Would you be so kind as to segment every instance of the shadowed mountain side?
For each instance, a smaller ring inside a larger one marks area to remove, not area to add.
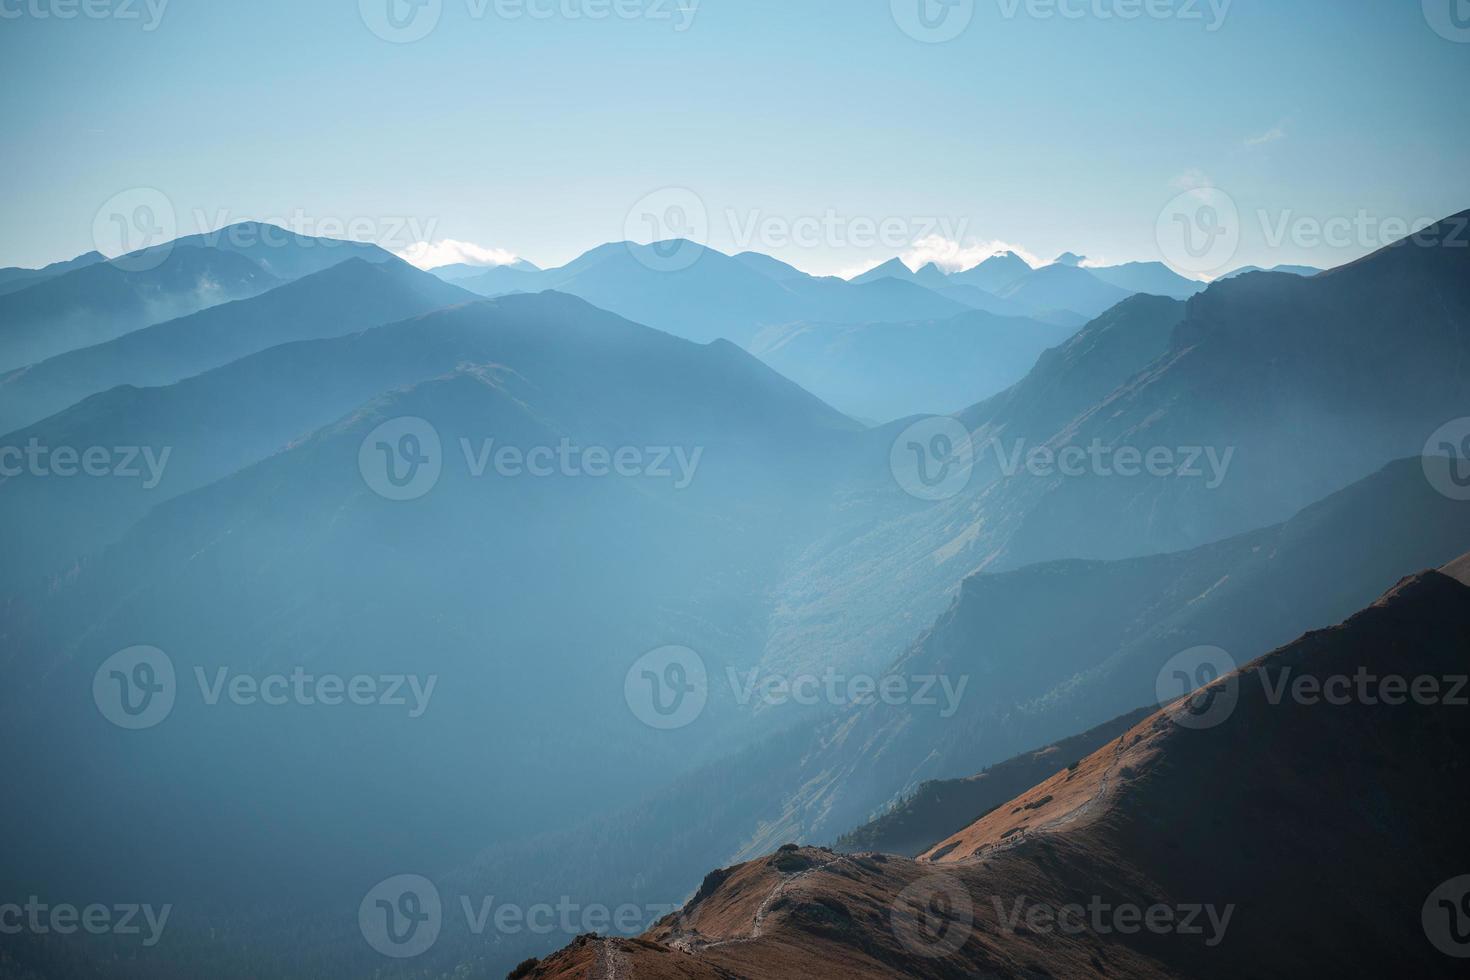
[[[72,350],[107,341],[148,324],[188,314],[227,301],[254,296],[278,285],[281,281],[244,256],[225,251],[199,247],[177,247],[157,267],[142,271],[128,271],[110,262],[99,262],[47,279],[19,291],[0,296],[0,372],[12,369]]]
[[[456,288],[395,259],[374,264],[359,258],[350,259],[252,298],[222,304],[191,315],[140,329],[108,342],[62,354],[0,378],[0,432],[9,432],[48,416],[92,394],[123,384],[141,387],[164,386],[278,344],[347,334],[377,324],[389,323],[451,305],[480,300],[475,294]]]
[[[976,311],[941,320],[910,323],[803,324],[765,329],[751,344],[751,352],[828,403],[855,417],[885,421],[920,414],[949,412],[1008,387],[1027,373],[1041,353],[1072,336],[1074,329]]]
[[[1185,552],[1112,562],[1056,561],[1003,573],[978,574],[965,579],[957,602],[886,672],[905,677],[936,676],[967,684],[957,710],[946,718],[937,710],[901,710],[879,703],[856,709],[818,729],[781,811],[768,817],[753,846],[763,850],[784,839],[829,840],[916,791],[927,780],[967,776],[1002,760],[1101,724],[1156,699],[1158,672],[1174,655],[1203,644],[1221,648],[1239,663],[1253,650],[1267,649],[1359,609],[1388,583],[1415,569],[1441,565],[1470,546],[1470,508],[1432,489],[1417,458],[1399,462],[1300,513],[1284,524]],[[1058,596],[1066,598],[1066,616],[1056,616]]]
[[[1192,299],[1161,355],[1119,377],[1100,371],[1103,391],[1069,418],[1041,401],[1044,424],[997,411],[1018,393],[1039,390],[1060,366],[1045,357],[1015,389],[961,413],[977,461],[949,495],[933,503],[881,491],[890,446],[874,447],[872,496],[843,501],[854,523],[815,546],[793,575],[792,590],[817,579],[825,584],[821,594],[795,592],[782,606],[793,615],[774,627],[768,657],[777,665],[815,646],[853,664],[903,641],[892,632],[909,615],[936,615],[955,583],[975,570],[1002,570],[1062,557],[1110,559],[1178,551],[1275,523],[1394,460],[1422,452],[1428,437],[1470,405],[1470,373],[1462,368],[1470,330],[1470,250],[1452,245],[1456,219],[1446,220],[1432,248],[1436,230],[1320,276],[1250,275],[1218,283]],[[941,460],[906,457],[900,475],[912,486]],[[1111,313],[1157,323],[1127,302]],[[1067,346],[1085,348],[1097,332],[1092,324]],[[859,525],[857,501],[871,508]],[[1090,356],[1078,362],[1087,376]]]
[[[1073,425],[1054,443],[1213,448],[1218,455],[1234,450],[1224,481],[1212,491],[1200,480],[1131,480],[1094,476],[1024,489],[1043,492],[1006,548],[1010,563],[1079,554],[1076,543],[1085,532],[1089,544],[1082,557],[1170,550],[1198,541],[1215,539],[1278,519],[1394,459],[1421,452],[1429,435],[1470,405],[1470,374],[1462,365],[1470,343],[1470,249],[1453,245],[1454,218],[1439,225],[1441,245],[1423,246],[1412,238],[1317,277],[1254,275],[1226,280],[1194,298],[1165,358]],[[1099,523],[1099,512],[1120,518]]]
[[[261,395],[265,376],[292,389],[330,364],[341,398],[354,383],[383,384],[388,371],[435,370],[448,358],[451,372],[376,399],[265,459],[159,505],[71,578],[5,606],[6,730],[16,733],[54,725],[57,738],[7,777],[37,805],[66,816],[25,834],[93,840],[65,864],[39,869],[25,856],[55,853],[45,841],[18,847],[5,870],[17,881],[39,875],[98,888],[116,879],[210,893],[220,902],[355,888],[365,852],[386,866],[453,867],[490,839],[508,840],[575,821],[589,792],[613,808],[753,736],[728,690],[714,684],[699,723],[670,734],[642,722],[624,687],[629,670],[642,654],[675,643],[697,650],[713,679],[752,658],[768,608],[764,587],[832,478],[833,456],[855,425],[727,342],[701,347],[622,320],[571,297],[547,294],[474,304],[348,337],[281,346],[165,390],[195,385],[201,401]],[[218,671],[289,674],[298,666],[314,674],[439,677],[431,708],[416,718],[394,710],[304,711],[208,702],[203,684]],[[142,643],[164,650],[174,661],[180,696],[169,719],[142,739],[121,739],[84,696],[99,665],[114,652]],[[405,417],[425,420],[440,441],[442,473],[421,497],[394,502],[372,489],[379,446],[368,438],[382,422]],[[566,445],[642,452],[643,470],[623,475],[568,469],[502,471],[491,451]],[[145,858],[103,858],[121,840],[186,813],[185,827]],[[83,799],[116,796],[106,833],[97,832]],[[604,764],[607,752],[642,760],[637,772]],[[203,859],[228,839],[231,853]]]
[[[823,651],[830,661],[877,670],[944,611],[961,579],[975,570],[969,525],[980,521],[989,501],[962,494],[953,501],[933,502],[914,499],[899,490],[890,463],[890,449],[907,422],[900,422],[872,431],[863,445],[866,482],[857,484],[835,503],[831,530],[818,536],[792,567],[789,580],[783,583],[766,655],[773,665],[810,666],[811,650]],[[1095,320],[1058,347],[1045,352],[1022,381],[958,416],[976,438],[1004,437],[1010,443],[1040,444],[1079,413],[1095,404],[1166,350],[1172,333],[1184,316],[1185,304],[1158,297],[1137,296]],[[1005,527],[1015,520],[1015,514],[999,510],[992,519]],[[984,477],[971,478],[972,490]]]
[[[169,452],[156,485],[148,486],[144,457],[135,460],[138,477],[55,477],[27,472],[0,482],[0,525],[11,548],[0,581],[11,588],[62,570],[113,541],[152,506],[227,475],[278,450],[386,390],[445,374],[464,364],[507,364],[581,409],[595,411],[597,392],[607,392],[609,371],[646,385],[645,395],[606,406],[610,420],[632,407],[651,429],[638,438],[650,439],[671,426],[716,433],[749,427],[767,434],[771,446],[800,445],[817,432],[842,433],[859,427],[730,344],[701,347],[628,322],[569,296],[551,293],[480,302],[353,335],[278,346],[163,388],[120,387],[92,397],[57,415],[11,434],[5,442],[15,446],[145,447],[156,459]],[[730,472],[721,488],[735,498],[746,481],[740,472]],[[658,420],[659,405],[682,417],[678,424]],[[813,466],[828,451],[812,451]]]
[[[1016,434],[1017,438],[1042,439],[1084,411],[1092,407],[1166,351],[1174,331],[1184,318],[1188,307],[1182,302],[1155,296],[1134,296],[1093,320],[1054,349],[1042,353],[1033,369],[1013,387],[964,410],[957,417],[973,432]]]
[[[837,855],[818,849],[793,849],[711,874],[688,905],[636,940],[581,938],[528,973],[538,978],[629,976],[697,978],[1046,976],[1199,977],[1354,975],[1458,976],[1460,964],[1431,945],[1420,916],[1435,889],[1470,864],[1470,850],[1457,817],[1470,802],[1470,786],[1461,777],[1470,740],[1470,713],[1447,703],[1420,704],[1271,702],[1253,676],[1232,676],[1240,695],[1233,714],[1213,728],[1195,729],[1179,722],[1193,698],[1151,715],[1121,739],[1015,799],[943,845],[943,864],[873,854]],[[1273,676],[1377,675],[1462,677],[1470,666],[1470,589],[1440,573],[1414,575],[1341,626],[1308,635],[1251,665]]]
[[[874,851],[916,857],[950,835],[956,827],[979,818],[1060,770],[1074,764],[1120,736],[1157,709],[1152,706],[1141,708],[1082,733],[993,765],[971,777],[925,782],[910,796],[871,822],[839,837],[836,847],[843,852]]]
[[[969,677],[953,716],[922,704],[842,706],[831,716],[811,718],[795,704],[770,705],[757,717],[781,732],[736,755],[693,772],[627,810],[599,812],[584,823],[524,844],[493,844],[477,863],[447,878],[446,888],[476,895],[492,890],[522,902],[569,893],[609,905],[669,903],[689,894],[706,868],[754,857],[790,840],[829,841],[861,822],[893,811],[901,824],[911,813],[934,841],[1087,753],[1087,746],[1131,722],[1114,716],[1152,700],[1159,667],[1171,656],[1197,643],[1219,643],[1240,658],[1346,616],[1407,571],[1442,562],[1470,540],[1470,511],[1432,493],[1408,467],[1402,467],[1314,509],[1284,528],[1190,554],[1112,563],[1063,563],[972,579],[959,603],[888,672],[903,677],[942,673],[956,683]],[[434,960],[445,970],[476,955],[478,938],[447,926]],[[530,941],[503,949],[506,966],[541,951]],[[968,776],[990,766],[989,772],[955,792],[928,780]],[[1359,533],[1387,513],[1385,542]],[[1068,614],[1056,616],[1058,596],[1067,597]]]
[[[1136,710],[1089,731],[987,768],[977,775],[953,780],[937,780],[921,785],[915,794],[872,822],[843,835],[836,846],[843,851],[878,851],[914,857],[935,847],[965,821],[966,812],[982,816],[1086,756],[1133,727],[1156,710],[1154,705]],[[1470,586],[1470,553],[1440,568],[1442,573]]]

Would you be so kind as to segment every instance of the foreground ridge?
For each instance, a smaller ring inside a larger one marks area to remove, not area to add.
[[[969,825],[914,860],[873,853],[838,855],[824,848],[785,846],[773,856],[711,873],[686,906],[637,939],[581,937],[528,972],[535,977],[886,977],[1035,976],[1222,977],[1320,974],[1450,976],[1460,964],[1445,952],[1430,893],[1470,869],[1470,850],[1457,817],[1470,802],[1465,775],[1470,729],[1463,678],[1470,669],[1470,589],[1451,576],[1463,563],[1406,578],[1371,606],[1332,629],[1312,632],[1148,716],[1110,744]],[[1363,696],[1399,690],[1390,678],[1438,680],[1433,697]],[[1310,692],[1352,688],[1352,698],[1327,701]],[[1379,687],[1332,684],[1337,677],[1374,678]],[[1364,855],[1351,869],[1337,857]]]

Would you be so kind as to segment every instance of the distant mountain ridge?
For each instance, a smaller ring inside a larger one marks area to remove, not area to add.
[[[6,433],[44,418],[98,392],[123,384],[144,387],[167,385],[281,343],[342,334],[460,303],[476,301],[480,298],[395,259],[374,264],[354,257],[247,299],[223,303],[180,318],[158,323],[97,345],[64,353],[0,377],[0,433]]]
[[[672,334],[703,343],[722,337],[745,347],[762,328],[802,321],[844,322],[912,320],[958,314],[970,308],[913,283],[891,279],[856,284],[833,278],[813,278],[769,259],[736,258],[695,243],[675,241],[650,245],[611,243],[599,246],[560,268],[534,272],[503,267],[490,270],[479,277],[457,280],[457,284],[487,297],[551,289],[581,297],[599,307]],[[676,265],[669,267],[665,253],[682,256]]]
[[[39,282],[79,268],[105,261],[107,260],[100,252],[90,251],[72,259],[55,262],[38,269],[11,267],[0,269],[0,295],[17,291]]]
[[[275,278],[288,281],[317,272],[355,257],[375,264],[396,259],[392,254],[375,244],[301,234],[266,222],[242,221],[214,230],[181,237],[169,242],[137,250],[115,260],[128,267],[147,267],[177,248],[210,248],[246,257]]]
[[[1132,292],[1166,296],[1176,299],[1186,299],[1206,289],[1209,284],[1182,277],[1162,262],[1134,262],[1110,267],[1087,267],[1087,271],[1102,281]]]
[[[1222,278],[1227,279],[1255,272],[1264,272],[1295,275],[1305,277],[1309,277],[1319,274],[1325,270],[1314,267],[1298,265],[1279,265],[1269,268],[1251,265],[1236,269]]]
[[[453,263],[428,269],[429,273],[447,282],[454,282],[460,279],[482,276],[492,269],[506,269],[529,272],[540,271],[538,266],[524,259],[517,259],[508,263],[481,265],[465,263]]]
[[[392,254],[372,244],[305,236],[262,222],[241,222],[218,230],[186,236],[103,261],[93,252],[42,271],[42,277],[21,278],[15,291],[0,290],[0,373],[72,350],[103,343],[147,325],[187,315],[217,304],[256,295],[282,283],[316,272],[354,257],[375,263],[397,261]]]
[[[172,248],[157,266],[134,272],[108,262],[92,263],[0,296],[0,371],[15,368],[72,350],[107,341],[148,324],[188,314],[222,302],[260,294],[281,282],[245,255],[198,246],[182,245]]]
[[[855,278],[852,282],[871,282],[885,277],[916,282],[941,292],[959,287],[976,288],[1014,304],[1014,312],[1032,314],[1068,310],[1089,318],[1099,314],[1129,294],[1142,293],[1185,299],[1205,289],[1209,284],[1182,277],[1161,262],[1135,262],[1109,267],[1084,266],[1085,258],[1068,252],[1050,264],[1033,268],[1013,253],[1003,252],[989,258],[971,268],[945,275],[933,262],[914,273],[899,259],[893,259]]]

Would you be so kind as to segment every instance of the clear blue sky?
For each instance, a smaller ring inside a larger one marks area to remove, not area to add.
[[[1247,217],[1236,263],[1341,263],[1373,244],[1268,246],[1254,216],[1435,218],[1470,206],[1470,47],[1433,31],[1418,0],[1234,0],[1216,31],[1209,0],[1199,0],[1200,19],[1099,19],[1120,0],[1071,0],[1083,17],[1033,16],[1010,0],[976,0],[971,24],[953,41],[923,44],[898,28],[888,0],[701,0],[686,31],[680,14],[594,20],[556,14],[614,0],[529,0],[555,17],[473,15],[483,0],[444,0],[436,29],[414,43],[386,43],[367,28],[356,0],[169,0],[154,31],[145,0],[130,0],[138,19],[37,17],[68,0],[0,0],[0,156],[7,182],[0,265],[38,265],[91,249],[97,209],[114,194],[139,185],[160,188],[176,208],[180,233],[195,230],[195,215],[367,222],[406,245],[393,219],[411,219],[435,237],[463,240],[554,265],[601,241],[623,239],[629,209],[643,196],[666,185],[693,189],[709,213],[709,244],[737,248],[729,222],[837,218],[813,246],[748,243],[812,271],[835,273],[903,250],[857,244],[851,219],[896,219],[915,230],[938,218],[967,243],[1012,242],[1045,259],[1067,249],[1112,261],[1159,257],[1154,224],[1162,206],[1185,186],[1207,182],[1226,190]],[[658,14],[686,0],[616,0]],[[1188,0],[1152,0],[1178,10]]]

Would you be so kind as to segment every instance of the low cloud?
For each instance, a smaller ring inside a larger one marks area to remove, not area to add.
[[[998,240],[979,242],[960,243],[937,235],[931,235],[914,243],[913,247],[902,256],[904,263],[914,270],[932,262],[945,272],[950,273],[971,268],[988,258],[999,253],[1009,251],[1018,255],[1034,267],[1045,264],[1040,258],[1019,245]]]
[[[515,253],[502,249],[484,247],[474,243],[449,239],[444,239],[434,242],[419,241],[395,253],[411,264],[421,269],[431,269],[446,265],[461,263],[486,267],[512,264],[520,259]]]
[[[999,240],[960,242],[938,235],[930,235],[915,242],[898,257],[910,271],[916,271],[931,263],[947,274],[970,269],[994,255],[1009,251],[1018,255],[1035,268],[1049,263],[1019,245]],[[836,273],[839,278],[850,280],[884,264],[889,259],[873,259],[843,268]]]

